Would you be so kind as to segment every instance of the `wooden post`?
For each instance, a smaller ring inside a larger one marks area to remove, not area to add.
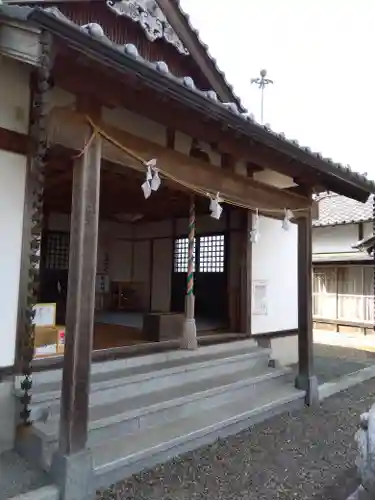
[[[299,356],[298,371],[298,375],[296,381],[296,387],[306,391],[306,404],[311,405],[319,402],[318,387],[317,379],[314,375],[313,362],[313,328],[312,305],[312,221],[311,210],[309,210],[308,215],[298,219],[298,352]]]
[[[184,319],[181,347],[187,349],[197,349],[198,346],[197,341],[195,317],[195,307],[194,284],[194,257],[195,235],[195,206],[194,195],[191,198],[189,213],[188,247],[188,259],[187,282],[185,310],[185,321]]]
[[[246,209],[243,213],[244,226],[241,253],[242,251],[241,260],[241,274],[240,297],[240,326],[241,332],[251,335],[251,312],[252,290],[252,244],[250,240],[250,232],[252,228],[252,213]]]
[[[88,433],[88,411],[90,387],[91,357],[92,353],[95,299],[95,285],[97,261],[101,151],[101,139],[97,136],[87,149],[81,159],[74,164],[71,223],[68,292],[66,322],[66,335],[61,400],[59,447],[53,466],[53,473],[60,486],[63,500],[78,498],[77,493],[88,495],[91,485],[92,462],[90,453],[86,448]]]

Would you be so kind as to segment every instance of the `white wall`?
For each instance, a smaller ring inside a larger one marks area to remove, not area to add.
[[[289,365],[294,364],[298,362],[298,335],[276,338],[271,339],[271,348],[272,350],[271,357],[283,365]]]
[[[0,302],[3,306],[0,318],[0,367],[10,366],[14,364],[15,358],[18,305],[18,297],[20,273],[26,170],[26,158],[16,154],[0,151],[0,223],[1,245],[0,274]],[[29,92],[29,68],[19,62],[0,56],[0,127],[21,133],[27,133],[28,127],[30,93]],[[12,377],[0,383],[0,453],[13,448],[14,444],[15,424],[15,415],[14,382]],[[0,29],[0,45],[4,42],[9,42],[9,34]]]
[[[26,169],[26,157],[0,150],[0,223],[1,245],[0,274],[0,302],[3,306],[0,318],[0,334],[1,338],[0,361],[0,367],[14,365],[17,323],[18,301],[22,238]]]
[[[373,223],[371,222],[367,222],[363,224],[363,238],[367,238],[373,235]]]
[[[298,285],[297,276],[298,272],[297,265],[297,224],[292,224],[288,231],[283,230],[280,220],[264,217],[260,217],[259,228],[260,237],[258,242],[252,245],[252,271],[253,287],[257,281],[264,281],[266,285],[266,296],[267,314],[254,314],[255,303],[253,299],[252,326],[252,333],[257,334],[298,328]]]
[[[22,63],[4,57],[0,57],[0,126],[6,129],[23,133],[28,133],[29,105],[30,99],[29,84],[29,70],[26,65],[22,65]]]
[[[339,253],[350,252],[354,252],[352,245],[358,242],[359,236],[357,224],[353,224],[349,225],[343,225],[328,227],[314,227],[312,232],[313,250],[313,254]]]

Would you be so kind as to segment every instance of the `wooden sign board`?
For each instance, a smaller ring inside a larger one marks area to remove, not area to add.
[[[35,315],[33,322],[36,327],[54,327],[56,323],[56,303],[39,303],[34,306]]]
[[[252,290],[252,313],[255,315],[268,315],[268,282],[264,280],[254,280]]]

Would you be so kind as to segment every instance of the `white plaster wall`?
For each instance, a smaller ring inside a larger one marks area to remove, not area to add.
[[[171,285],[171,268],[173,255],[172,242],[171,238],[159,239],[153,241],[153,261],[152,284],[152,296],[151,307],[153,311],[166,312],[170,311]]]
[[[298,327],[298,286],[297,277],[298,273],[297,264],[297,226],[293,223],[288,231],[283,230],[280,220],[264,217],[260,217],[259,229],[260,235],[259,241],[252,248],[252,275],[253,283],[258,280],[266,283],[267,292],[266,292],[267,314],[252,314],[252,333],[254,334],[293,329]]]
[[[271,339],[271,346],[272,352],[271,357],[283,365],[288,365],[293,364],[298,362],[298,335],[294,335],[292,336],[276,338]]]
[[[29,67],[17,61],[4,57],[0,57],[0,127],[17,132],[24,133],[28,133],[29,107],[30,100],[29,83]]]
[[[139,291],[142,306],[146,311],[150,306],[150,280],[151,278],[150,274],[151,268],[151,240],[143,240],[141,241],[135,241],[134,245],[133,278],[134,282],[143,284]]]
[[[329,227],[314,227],[312,232],[313,254],[350,252],[353,252],[352,245],[358,242],[358,224],[352,224],[350,225],[344,225]]]
[[[17,322],[18,302],[23,222],[26,170],[26,157],[0,150],[0,223],[1,245],[0,274],[0,302],[3,306],[0,318],[0,337],[1,341],[0,358],[0,367],[14,365]]]
[[[363,224],[363,238],[367,238],[373,235],[373,223],[371,222],[367,222]]]
[[[115,239],[110,243],[109,250],[109,276],[111,281],[124,282],[131,281],[132,275],[132,248],[133,242]]]

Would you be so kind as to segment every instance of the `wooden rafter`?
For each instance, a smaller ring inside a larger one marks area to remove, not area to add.
[[[268,210],[282,210],[287,207],[293,210],[306,208],[310,206],[310,200],[302,196],[291,193],[286,193],[280,190],[249,178],[245,178],[225,170],[213,167],[197,159],[188,157],[179,152],[170,150],[157,144],[124,131],[98,120],[97,125],[116,141],[134,152],[143,159],[157,158],[160,166],[167,174],[175,177],[183,183],[195,186],[200,189],[213,192],[220,192],[226,198],[243,206]],[[55,108],[53,112],[54,119],[62,120],[67,123],[78,124],[87,123],[84,116],[71,110]],[[124,162],[124,153],[116,148],[111,148],[109,153],[111,157],[110,160],[117,163]],[[128,165],[140,164],[126,158]]]
[[[85,93],[102,102],[104,106],[113,107],[119,106],[146,117],[171,129],[178,130],[190,136],[210,144],[220,153],[228,154],[235,158],[240,158],[248,162],[252,167],[252,171],[267,168],[289,176],[296,177],[301,174],[301,165],[265,148],[247,138],[237,135],[229,129],[212,121],[204,122],[196,112],[183,108],[176,103],[169,102],[167,103],[158,98],[152,88],[141,88],[132,81],[121,81],[88,66],[83,68],[82,65],[74,64],[66,58],[60,58],[57,62],[55,73],[56,82],[71,93]],[[125,83],[127,90],[123,92]]]

